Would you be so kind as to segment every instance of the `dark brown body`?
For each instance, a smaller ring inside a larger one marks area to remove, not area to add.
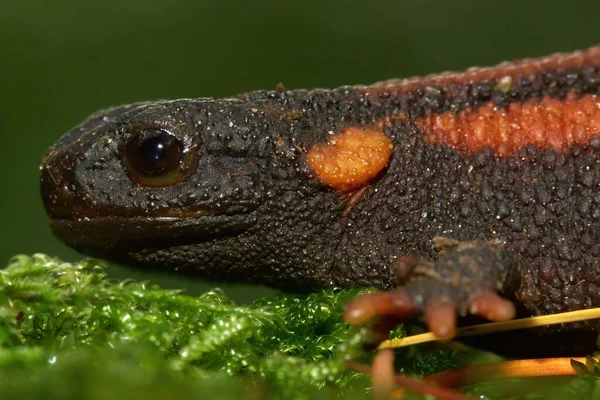
[[[80,251],[112,259],[220,279],[251,280],[297,291],[332,285],[344,286],[361,285],[389,288],[395,284],[389,266],[401,256],[416,255],[434,260],[433,236],[447,236],[462,240],[500,240],[522,266],[510,274],[511,284],[495,285],[520,304],[522,313],[538,314],[600,306],[600,116],[600,48],[584,52],[437,76],[332,90],[254,92],[232,100],[195,99],[132,105],[100,112],[64,136],[45,156],[42,171],[42,193],[57,236]],[[343,133],[350,127],[380,131],[391,140],[393,150],[383,171],[373,170],[371,179],[358,187],[328,185],[306,158],[312,147],[326,144],[332,135]],[[189,155],[178,179],[149,185],[134,176],[123,153],[131,137],[145,127],[165,129],[180,140]],[[507,272],[493,270],[490,276],[506,278]]]

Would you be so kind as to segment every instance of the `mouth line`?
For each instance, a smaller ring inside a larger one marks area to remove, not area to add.
[[[215,208],[209,203],[205,203],[193,208],[181,207],[137,210],[124,207],[111,206],[96,208],[78,204],[70,204],[59,207],[53,206],[48,212],[52,220],[67,220],[74,221],[104,219],[112,218],[121,220],[140,218],[149,219],[172,218],[190,219],[195,218],[203,218],[217,216],[230,216],[251,214],[258,206],[257,202],[237,202],[233,203],[220,202],[220,207]]]
[[[255,216],[251,214],[220,215],[198,214],[150,216],[117,216],[58,218],[51,218],[51,228],[55,235],[66,244],[84,252],[90,249],[96,249],[100,252],[113,253],[123,249],[156,248],[207,241],[223,236],[238,234],[246,230],[255,223]]]
[[[129,220],[133,221],[138,220],[158,220],[167,219],[172,220],[197,218],[224,215],[206,210],[173,209],[168,210],[152,211],[142,214],[120,212],[117,210],[94,210],[81,212],[77,210],[72,210],[72,213],[55,216],[50,216],[51,221],[63,221],[82,222],[96,220]]]

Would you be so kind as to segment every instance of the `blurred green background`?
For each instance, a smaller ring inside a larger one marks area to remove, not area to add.
[[[538,56],[557,51],[569,51],[600,43],[600,2],[504,1],[337,1],[158,0],[90,0],[82,1],[0,0],[0,169],[2,173],[0,204],[0,265],[4,265],[14,254],[42,252],[72,260],[80,257],[58,242],[51,234],[38,192],[38,166],[45,151],[61,134],[97,109],[142,100],[187,97],[222,97],[256,89],[273,88],[282,81],[288,89],[339,86],[497,63],[506,59]],[[190,286],[194,292],[214,285],[200,286],[159,274],[113,268],[109,272],[116,277],[129,276],[157,281],[171,287]],[[233,285],[227,290],[235,298],[241,300],[264,292]]]

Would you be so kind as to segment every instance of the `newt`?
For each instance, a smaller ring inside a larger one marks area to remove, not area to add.
[[[353,323],[364,323],[378,316],[403,319],[421,313],[431,331],[443,339],[453,335],[457,318],[472,313],[491,320],[506,320],[518,315],[538,315],[600,306],[600,50],[599,46],[582,51],[504,63],[497,66],[327,90],[291,90],[255,91],[230,99],[199,98],[137,103],[99,111],[62,136],[43,158],[41,169],[41,191],[53,232],[66,244],[83,253],[123,263],[170,270],[211,279],[257,282],[288,290],[306,291],[323,287],[374,286],[382,290],[357,299],[347,307],[346,319]],[[553,328],[554,332],[598,333],[600,324],[596,321]]]

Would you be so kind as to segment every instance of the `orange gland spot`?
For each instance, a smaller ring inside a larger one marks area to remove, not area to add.
[[[457,113],[447,112],[422,118],[415,122],[422,131],[426,142],[430,144],[445,143],[454,148],[466,150],[468,152],[476,152],[490,146],[500,157],[515,154],[519,149],[530,144],[540,148],[563,152],[575,145],[583,145],[589,142],[592,138],[600,136],[600,98],[595,95],[585,95],[578,98],[571,97],[561,100],[549,97],[530,100],[521,104],[512,103],[506,108],[497,108],[492,102],[473,111],[470,107]]]
[[[373,179],[387,164],[392,153],[392,142],[384,133],[374,128],[349,127],[339,133],[332,136],[325,145],[316,145],[309,149],[307,156],[307,161],[313,169],[316,178],[321,182],[341,192],[345,192],[360,188]]]

